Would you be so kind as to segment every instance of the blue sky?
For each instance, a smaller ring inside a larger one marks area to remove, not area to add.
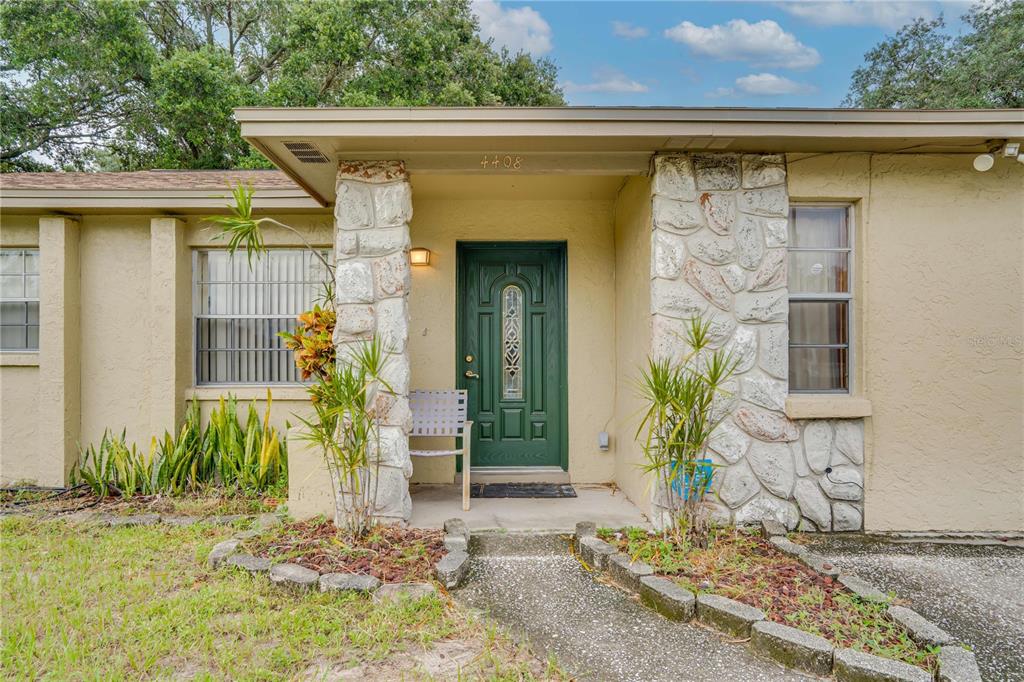
[[[961,2],[859,0],[766,2],[631,2],[475,0],[473,7],[480,21],[482,35],[500,45],[553,59],[560,68],[560,82],[571,105],[669,105],[673,106],[838,107],[847,92],[851,75],[871,47],[916,17],[933,18],[943,12],[952,33],[963,29],[958,17],[969,7]]]

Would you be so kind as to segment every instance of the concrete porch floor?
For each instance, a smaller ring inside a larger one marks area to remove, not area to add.
[[[413,484],[410,488],[413,509],[410,526],[424,528],[441,528],[446,518],[461,517],[473,531],[490,530],[572,531],[578,521],[593,521],[599,526],[615,527],[630,526],[649,527],[648,520],[633,503],[628,500],[622,491],[607,486],[574,484],[577,498],[533,499],[471,499],[471,510],[463,513],[461,503],[461,487],[456,485]]]

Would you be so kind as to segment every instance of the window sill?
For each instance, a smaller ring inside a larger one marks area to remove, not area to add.
[[[12,352],[6,351],[0,353],[0,366],[38,367],[40,364],[38,352]]]
[[[845,395],[840,396],[820,395],[800,395],[798,396],[789,396],[786,401],[786,415],[792,419],[856,418],[867,417],[872,414],[872,406],[869,399]]]
[[[186,390],[186,397],[189,401],[194,398],[200,401],[215,401],[230,394],[242,401],[265,400],[269,388],[273,401],[309,401],[309,395],[307,389],[302,386],[283,385],[279,386],[222,385],[218,386],[208,386],[192,387]]]

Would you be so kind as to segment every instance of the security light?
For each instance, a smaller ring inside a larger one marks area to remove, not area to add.
[[[994,164],[994,158],[992,154],[980,154],[974,158],[973,165],[974,169],[980,172],[984,172],[990,170]]]
[[[1020,150],[1020,142],[1007,142],[1003,148],[1003,153],[1004,157],[1018,157]]]

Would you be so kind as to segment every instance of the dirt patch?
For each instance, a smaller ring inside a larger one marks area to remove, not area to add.
[[[322,574],[336,572],[373,575],[383,582],[422,582],[431,580],[435,563],[446,554],[442,530],[403,528],[396,526],[378,526],[365,536],[357,538],[335,527],[331,521],[312,520],[287,524],[271,530],[256,538],[245,541],[244,546],[249,553],[276,561],[288,561],[316,571]]]
[[[839,647],[848,647],[899,660],[934,671],[936,661],[934,654],[915,644],[903,628],[891,620],[885,612],[888,605],[863,602],[832,578],[821,575],[797,560],[781,553],[758,535],[732,528],[717,530],[707,550],[690,547],[684,541],[653,534],[646,530],[630,528],[617,531],[602,530],[601,536],[620,550],[651,565],[658,574],[672,579],[691,591],[718,594],[761,609],[770,620],[824,637]]]
[[[232,494],[216,489],[178,495],[158,495],[146,496],[138,495],[128,498],[117,496],[98,497],[86,486],[79,486],[64,490],[52,490],[28,488],[13,490],[0,491],[0,514],[14,513],[45,517],[65,517],[100,513],[118,515],[153,514],[169,514],[193,516],[202,516],[236,514],[255,514],[274,511],[283,501],[275,497]]]

